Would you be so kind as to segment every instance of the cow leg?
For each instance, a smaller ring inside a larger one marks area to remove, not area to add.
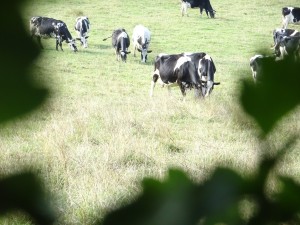
[[[181,92],[183,96],[184,99],[186,95],[186,89],[184,85],[180,82],[178,82],[178,84],[180,88]]]
[[[41,42],[41,37],[37,36],[37,40],[38,44],[39,45],[41,49],[45,49],[44,48]]]
[[[151,98],[153,95],[154,88],[157,81],[159,77],[157,74],[153,74],[153,78],[151,82],[150,95]]]
[[[200,15],[202,18],[203,7],[200,6]]]
[[[58,48],[59,42],[56,38],[56,49],[58,52]]]
[[[63,51],[62,45],[62,41],[59,41],[59,45],[61,50]]]
[[[62,42],[58,39],[56,39],[56,49],[58,52],[58,47],[59,45],[61,49],[63,52],[62,46]]]
[[[136,57],[136,45],[134,45],[133,52],[133,56]]]
[[[184,2],[182,2],[181,6],[181,10],[182,18],[184,15],[188,16],[187,9],[187,4]]]

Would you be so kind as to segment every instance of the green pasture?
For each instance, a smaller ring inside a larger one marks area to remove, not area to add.
[[[51,195],[51,202],[58,214],[60,224],[92,224],[96,218],[103,218],[106,212],[129,200],[136,198],[140,192],[140,182],[145,176],[163,180],[169,168],[180,168],[196,181],[205,180],[215,166],[222,165],[237,169],[242,175],[247,174],[254,169],[261,154],[257,127],[253,120],[245,114],[239,102],[241,81],[245,79],[253,80],[249,64],[250,57],[261,52],[272,54],[270,47],[273,43],[272,32],[275,28],[281,27],[281,8],[285,6],[300,6],[298,0],[240,0],[236,1],[224,0],[211,0],[211,4],[216,11],[216,19],[208,19],[205,13],[200,17],[198,9],[189,9],[189,17],[181,17],[180,0],[112,0],[108,1],[84,0],[47,1],[33,0],[25,4],[23,11],[24,26],[29,29],[29,19],[33,16],[45,16],[63,20],[75,39],[76,35],[74,28],[76,17],[82,15],[88,16],[91,23],[91,29],[88,41],[89,47],[84,50],[77,41],[78,53],[73,53],[65,42],[63,45],[64,51],[55,51],[55,39],[41,40],[44,47],[38,60],[32,65],[35,80],[44,84],[50,91],[50,96],[43,106],[22,118],[5,124],[0,130],[1,156],[0,170],[2,175],[12,174],[23,169],[29,169],[39,173]],[[195,99],[193,91],[188,91],[186,101],[182,101],[179,88],[174,87],[170,96],[167,89],[156,85],[153,98],[149,97],[154,57],[160,53],[180,53],[182,52],[205,52],[213,58],[216,68],[215,81],[219,82],[208,99]],[[131,37],[133,29],[136,24],[144,24],[152,33],[150,48],[153,52],[148,55],[148,61],[145,65],[140,62],[140,56],[133,57],[132,45],[126,63],[118,62],[111,44],[111,38],[106,41],[101,40],[111,35],[113,30],[121,27],[125,28]],[[289,131],[300,132],[299,108],[291,113],[278,124],[268,138],[274,146],[280,146],[289,136]],[[292,150],[284,160],[284,164],[278,170],[299,180],[299,153]],[[23,217],[13,214],[0,219],[0,224],[27,224]],[[295,25],[290,28],[300,29]]]

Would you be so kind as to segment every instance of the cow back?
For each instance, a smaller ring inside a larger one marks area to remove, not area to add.
[[[125,44],[127,48],[128,46],[129,48],[130,42],[130,40],[128,35],[125,29],[124,28],[121,28],[114,30],[112,36],[112,46],[115,48],[117,48],[119,43],[119,35],[124,32],[126,35],[127,36]]]

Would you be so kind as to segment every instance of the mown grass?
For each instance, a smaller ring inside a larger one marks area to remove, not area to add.
[[[283,1],[251,1],[241,0],[234,2],[228,0],[210,1],[217,12],[216,19],[208,19],[205,14],[200,18],[198,10],[189,10],[189,17],[181,17],[179,0],[164,0],[139,1],[127,0],[97,1],[41,1],[35,0],[30,2],[24,10],[24,24],[28,26],[29,17],[39,15],[65,20],[74,38],[75,34],[73,28],[77,15],[87,15],[92,23],[88,49],[79,48],[79,52],[75,54],[64,44],[64,52],[55,51],[55,40],[42,40],[44,47],[40,58],[33,65],[35,78],[49,87],[51,94],[46,104],[32,114],[3,126],[1,130],[1,175],[10,174],[25,168],[34,170],[40,174],[53,197],[53,204],[58,213],[61,224],[90,224],[95,217],[103,217],[106,211],[135,197],[140,192],[140,182],[143,177],[147,176],[163,179],[168,168],[173,167],[181,168],[197,181],[206,179],[215,166],[228,166],[238,169],[243,175],[253,170],[261,153],[259,140],[256,135],[256,127],[253,121],[245,116],[239,103],[239,90],[242,79],[252,79],[248,59],[263,48],[271,54],[272,30],[281,26],[281,7],[288,5],[297,5],[297,0]],[[195,100],[192,91],[188,93],[187,100],[182,103],[179,88],[174,88],[170,97],[167,90],[156,86],[152,100],[149,93],[154,57],[160,53],[200,52],[205,51],[213,58],[217,68],[215,80],[221,82],[220,86],[215,87],[212,96],[205,100]],[[109,38],[105,43],[101,40],[110,35],[115,28],[124,27],[131,36],[135,24],[143,24],[152,31],[151,53],[147,64],[140,64],[140,58],[129,55],[127,64],[117,62]],[[291,131],[299,133],[299,110],[295,110],[276,127],[276,132],[268,138],[278,147],[288,138]],[[299,175],[299,154],[294,150],[286,159],[280,170],[295,177]],[[21,223],[13,215],[0,220],[4,224]]]

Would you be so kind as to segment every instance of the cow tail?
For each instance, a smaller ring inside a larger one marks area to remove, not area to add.
[[[103,41],[106,41],[107,39],[112,37],[114,35],[112,35],[108,37],[103,39]]]

